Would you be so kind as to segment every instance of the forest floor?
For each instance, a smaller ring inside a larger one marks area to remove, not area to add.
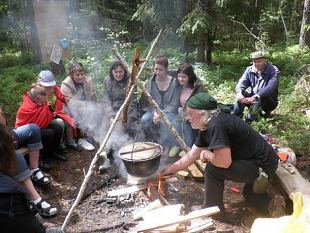
[[[126,180],[119,176],[115,163],[112,163],[112,168],[105,173],[100,173],[97,168],[100,164],[98,163],[94,173],[91,178],[81,202],[76,209],[64,232],[76,232],[80,233],[93,232],[131,232],[137,222],[132,219],[132,213],[140,207],[146,205],[149,201],[143,192],[138,193],[125,197],[126,201],[118,201],[114,202],[107,199],[107,191],[119,189],[126,186]],[[61,227],[69,210],[77,195],[86,172],[93,157],[95,152],[83,151],[79,152],[68,152],[68,161],[64,162],[55,160],[55,170],[46,173],[54,179],[50,186],[44,189],[37,187],[38,190],[43,197],[59,209],[59,213],[56,217],[48,219],[43,219],[44,224],[47,228],[54,227]],[[242,195],[242,184],[231,182],[225,182],[224,202],[231,220],[230,224],[215,220],[212,228],[204,232],[227,232],[244,233],[249,232],[254,219],[262,216],[255,211],[244,199]],[[204,186],[203,181],[198,181],[191,178],[184,180],[180,179],[176,182],[169,184],[169,189],[166,195],[166,198],[170,204],[185,204],[185,212],[190,212],[192,206],[201,205],[203,201]],[[273,195],[280,194],[285,197],[287,205],[286,214],[290,214],[292,210],[292,204],[276,178],[270,183],[269,192]],[[298,168],[306,176],[307,170],[310,166],[310,157],[302,157],[298,159]]]

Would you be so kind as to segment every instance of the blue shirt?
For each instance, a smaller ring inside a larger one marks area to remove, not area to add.
[[[245,71],[242,76],[238,82],[236,86],[236,92],[244,91],[248,88],[250,87],[251,89],[251,94],[255,95],[256,93],[262,99],[267,98],[265,97],[270,97],[277,101],[278,97],[278,90],[280,73],[279,69],[275,66],[268,62],[267,62],[262,72],[260,73],[257,71],[254,65],[247,67]]]

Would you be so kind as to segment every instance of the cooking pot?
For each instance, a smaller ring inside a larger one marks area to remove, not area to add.
[[[127,145],[119,150],[119,156],[122,160],[128,173],[133,176],[140,177],[144,177],[149,176],[155,173],[158,169],[162,152],[162,147],[158,144],[151,142],[138,142]]]

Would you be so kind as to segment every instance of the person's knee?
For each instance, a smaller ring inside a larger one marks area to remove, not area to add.
[[[41,132],[39,126],[36,124],[32,123],[28,125],[28,128],[30,132],[32,139],[36,141],[40,141],[41,139]]]
[[[46,129],[43,130],[45,131],[41,131],[41,138],[43,142],[49,142],[53,141],[53,140],[55,136],[55,134],[53,130],[48,128]]]

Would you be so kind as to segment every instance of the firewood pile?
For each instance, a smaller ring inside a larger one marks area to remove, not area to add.
[[[165,197],[176,197],[179,191],[173,183],[179,180],[175,178],[163,179],[164,178],[148,180],[146,183],[134,185],[127,187],[118,187],[108,191],[105,201],[114,211],[117,209],[122,209],[121,217],[127,216],[133,221],[132,226],[128,228],[127,232],[201,232],[208,228],[213,227],[213,221],[208,216],[218,213],[219,211],[218,207],[214,207],[188,212],[190,213],[185,214],[184,204],[180,203],[170,203],[170,198]],[[172,198],[172,202],[177,202],[177,198]]]

